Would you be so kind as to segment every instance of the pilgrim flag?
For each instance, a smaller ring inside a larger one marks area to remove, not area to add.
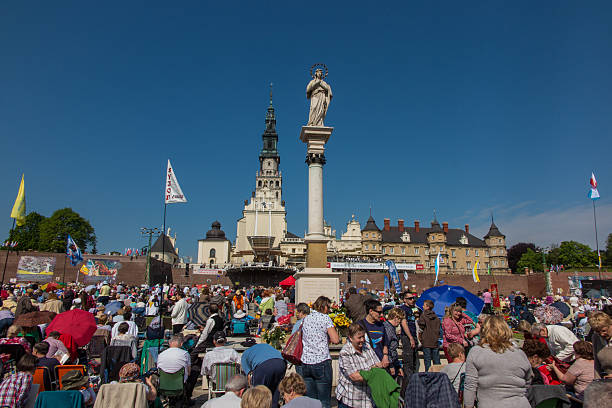
[[[597,189],[597,182],[593,172],[592,173],[590,180],[591,189],[587,196],[593,200],[596,200],[600,198],[600,196]]]
[[[66,254],[70,261],[72,266],[76,266],[78,263],[84,261],[80,250],[75,242],[70,235],[68,235],[67,242]]]
[[[22,178],[16,199],[13,207],[11,213],[10,217],[16,219],[16,226],[21,226],[25,225],[26,212],[25,189],[24,180],[24,176],[22,173]]]
[[[168,158],[167,173],[165,184],[165,191],[164,195],[166,204],[171,203],[183,203],[187,201],[182,191],[172,167],[169,159]]]
[[[476,262],[473,269],[473,278],[474,282],[480,282],[477,271],[477,269],[479,261],[476,261]]]
[[[439,250],[435,261],[435,280],[434,285],[435,287],[438,281],[439,270],[440,260],[440,252]]]

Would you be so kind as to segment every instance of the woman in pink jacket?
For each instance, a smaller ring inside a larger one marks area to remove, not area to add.
[[[442,320],[443,338],[443,350],[448,361],[450,361],[447,351],[448,345],[454,343],[458,343],[467,348],[468,344],[466,338],[465,329],[462,321],[463,315],[463,310],[461,306],[455,303],[448,308],[447,316]]]

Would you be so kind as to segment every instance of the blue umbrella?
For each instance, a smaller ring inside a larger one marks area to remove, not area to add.
[[[443,317],[445,313],[445,308],[449,306],[455,302],[457,297],[464,297],[467,301],[467,310],[477,316],[481,313],[484,303],[479,297],[473,294],[462,287],[458,286],[443,285],[434,287],[427,290],[418,298],[416,304],[419,308],[423,308],[423,302],[428,299],[434,301],[434,311],[439,317]]]
[[[105,314],[109,314],[112,315],[116,314],[118,310],[122,308],[124,305],[124,303],[119,301],[115,301],[108,303],[105,307]]]

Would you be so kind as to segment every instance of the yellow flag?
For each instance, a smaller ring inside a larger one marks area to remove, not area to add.
[[[11,213],[10,217],[16,219],[17,226],[21,226],[25,225],[26,211],[25,191],[24,178],[23,174],[17,197],[13,207]]]
[[[476,262],[473,269],[473,278],[474,282],[480,282],[480,280],[477,271],[479,261],[476,261]]]

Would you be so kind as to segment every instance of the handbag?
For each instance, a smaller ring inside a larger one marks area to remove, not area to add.
[[[281,352],[282,357],[289,362],[295,365],[302,365],[301,359],[303,350],[302,335],[302,327],[300,324],[300,328],[293,334],[289,338],[286,344],[283,348]]]

